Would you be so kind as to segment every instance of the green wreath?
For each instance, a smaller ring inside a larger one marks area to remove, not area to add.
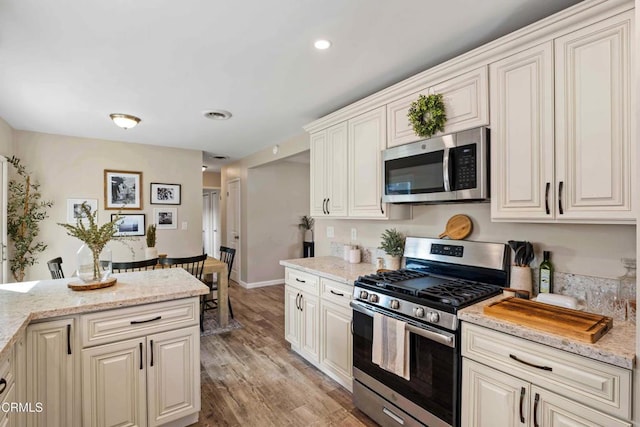
[[[440,131],[444,131],[444,126],[446,122],[446,118],[445,107],[442,94],[433,94],[428,96],[420,95],[418,99],[412,103],[408,113],[408,117],[416,134],[422,137],[427,138]]]

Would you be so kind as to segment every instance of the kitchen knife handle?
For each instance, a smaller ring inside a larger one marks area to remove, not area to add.
[[[539,369],[548,371],[552,371],[552,367],[538,365],[525,361],[512,354],[509,354],[509,357],[514,360],[521,363],[526,365],[532,367]]]
[[[521,423],[525,423],[525,420],[523,412],[523,407],[524,399],[526,391],[525,387],[521,387],[521,391],[520,398],[519,407],[520,421]]]
[[[562,201],[562,195],[564,183],[561,180],[559,183],[559,192],[558,196],[559,210],[559,214],[564,214],[563,210]]]
[[[550,214],[549,201],[550,183],[551,182],[547,182],[546,184],[545,199],[545,204],[546,214],[548,215]]]
[[[533,413],[534,417],[534,427],[539,427],[537,413],[538,406],[540,397],[538,393],[535,394]]]

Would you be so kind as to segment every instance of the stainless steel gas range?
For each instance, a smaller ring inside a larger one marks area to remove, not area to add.
[[[353,307],[353,398],[357,407],[383,426],[424,426],[435,427],[460,425],[460,396],[461,374],[460,331],[457,313],[460,309],[500,293],[508,283],[510,250],[505,244],[407,237],[405,247],[406,269],[359,277],[354,284]],[[384,369],[372,362],[373,318],[378,315],[391,317],[403,321],[408,332],[410,361],[408,380]]]

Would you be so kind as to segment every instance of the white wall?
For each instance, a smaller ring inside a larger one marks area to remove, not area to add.
[[[316,220],[316,255],[330,255],[330,241],[350,242],[351,227],[357,229],[358,238],[357,243],[365,247],[378,247],[380,243],[380,236],[386,228],[395,228],[408,235],[424,237],[437,237],[445,228],[447,221],[452,215],[460,213],[469,215],[473,222],[473,231],[468,240],[503,242],[510,240],[527,240],[532,242],[536,251],[536,266],[543,250],[550,250],[556,271],[601,277],[617,277],[626,272],[619,259],[623,257],[636,257],[636,227],[632,225],[597,225],[500,223],[490,222],[490,206],[487,202],[466,204],[430,205],[413,206],[413,220],[397,221]],[[327,239],[326,234],[326,226],[334,226],[335,239]]]
[[[303,233],[298,227],[301,216],[309,214],[310,201],[309,197],[310,179],[309,164],[297,163],[285,161],[280,161],[247,170],[247,258],[250,264],[247,271],[247,280],[248,284],[284,279],[284,268],[278,264],[281,259],[302,258]]]
[[[202,172],[202,186],[205,188],[220,188],[221,184],[221,172]]]
[[[49,212],[49,218],[42,223],[40,237],[48,246],[47,250],[38,257],[40,262],[27,272],[27,280],[49,277],[46,260],[62,255],[65,276],[70,276],[75,268],[75,253],[81,245],[81,241],[67,235],[65,230],[56,223],[66,221],[66,199],[71,198],[89,198],[98,199],[99,210],[98,219],[100,224],[106,223],[117,210],[104,210],[104,169],[139,171],[143,173],[142,180],[143,209],[139,211],[127,211],[123,213],[146,213],[146,225],[153,223],[153,208],[160,205],[150,205],[150,182],[182,184],[181,205],[177,206],[178,212],[178,230],[157,230],[157,247],[160,253],[166,253],[170,256],[189,256],[202,253],[202,163],[200,151],[74,137],[21,131],[14,131],[15,153],[40,183],[43,200],[53,200],[55,204]],[[108,245],[112,248],[114,261],[126,261],[134,259],[126,246],[113,242]],[[144,236],[128,244],[134,249],[136,260],[143,260]],[[183,221],[187,222],[187,230],[179,229]]]
[[[0,154],[8,158],[13,155],[13,130],[6,121],[0,118]]]

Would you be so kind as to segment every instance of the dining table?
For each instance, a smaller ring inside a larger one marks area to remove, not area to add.
[[[218,307],[217,311],[218,317],[218,323],[221,328],[225,327],[229,324],[228,281],[228,267],[226,263],[210,256],[204,261],[203,273],[203,277],[207,277],[207,275],[216,273],[218,281],[217,297],[218,301]]]

